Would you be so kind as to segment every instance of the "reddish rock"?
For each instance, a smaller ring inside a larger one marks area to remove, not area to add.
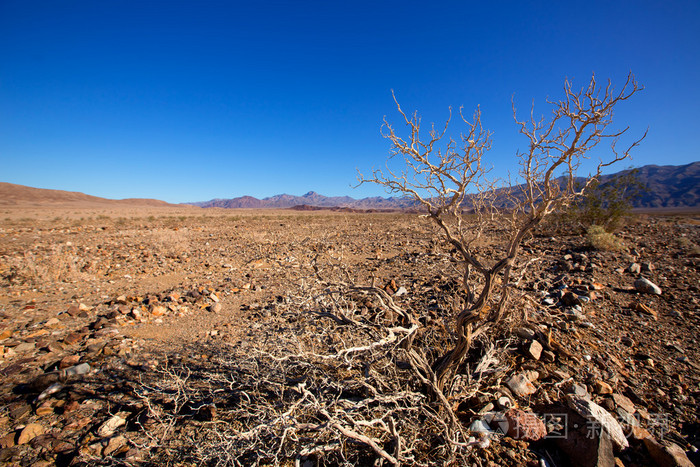
[[[87,335],[79,332],[75,332],[70,334],[69,334],[63,339],[63,343],[69,345],[74,345],[82,341],[86,336]]]
[[[74,355],[67,356],[62,359],[59,364],[59,369],[64,369],[76,365],[80,362],[80,355],[76,354]]]
[[[526,441],[537,441],[545,437],[547,434],[546,428],[543,421],[533,414],[525,412],[519,409],[510,409],[505,414],[505,418],[507,422],[507,435],[515,439]]]
[[[9,433],[8,433],[0,439],[0,448],[3,449],[12,447],[16,445],[16,443],[17,433],[13,431]]]
[[[17,440],[17,444],[20,445],[26,444],[38,436],[44,434],[44,429],[41,425],[34,423],[30,423],[23,428],[19,435]]]

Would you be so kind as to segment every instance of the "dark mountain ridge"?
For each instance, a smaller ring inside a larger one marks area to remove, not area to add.
[[[613,182],[617,177],[627,174],[632,170],[636,172],[635,178],[645,188],[639,196],[632,201],[633,208],[647,209],[664,208],[700,208],[700,161],[680,166],[670,166],[648,165],[634,169],[628,169],[617,173],[600,176],[601,185]],[[399,210],[417,207],[411,199],[391,197],[386,198],[377,196],[357,199],[347,196],[327,197],[311,191],[301,196],[281,194],[261,199],[245,196],[229,199],[216,199],[202,202],[184,203],[206,208],[212,207],[242,209],[276,208],[281,209],[303,206],[329,208],[340,208],[388,210]]]

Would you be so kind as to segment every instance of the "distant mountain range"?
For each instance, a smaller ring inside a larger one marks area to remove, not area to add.
[[[637,181],[646,188],[632,204],[634,208],[691,208],[700,207],[700,161],[680,166],[667,166],[649,165],[634,169]],[[215,199],[203,202],[183,203],[206,208],[258,209],[271,208],[281,209],[290,208],[304,209],[317,208],[345,208],[361,210],[394,210],[414,208],[415,204],[412,200],[392,197],[372,197],[357,199],[348,196],[336,197],[327,197],[311,191],[301,196],[282,194],[261,199],[249,196],[245,196],[229,199]],[[629,173],[629,169],[614,174],[604,175],[600,179],[601,185],[610,183],[619,176]]]
[[[311,191],[302,196],[283,194],[262,199],[246,196],[230,199],[216,199],[204,202],[184,203],[176,205],[153,199],[131,199],[115,200],[95,197],[78,192],[73,192],[35,188],[26,186],[0,182],[0,203],[1,207],[81,206],[132,206],[173,207],[185,205],[191,205],[203,207],[262,209],[268,208],[285,209],[289,208],[302,210],[321,209],[371,211],[399,210],[417,208],[412,200],[393,197],[372,197],[357,199],[348,196],[334,197],[327,197]],[[700,161],[680,166],[668,166],[648,165],[635,169],[637,181],[646,188],[633,203],[633,208],[648,209],[700,209]],[[616,177],[626,174],[629,169],[615,174],[601,176],[601,185],[612,183]]]

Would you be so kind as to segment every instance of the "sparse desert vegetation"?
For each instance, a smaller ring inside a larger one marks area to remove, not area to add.
[[[534,414],[550,434],[562,420],[552,420],[551,413],[575,415],[566,403],[567,394],[585,394],[611,414],[625,431],[630,448],[611,451],[627,465],[651,463],[651,441],[643,441],[645,429],[659,442],[672,442],[686,450],[697,443],[700,350],[693,334],[700,322],[697,306],[699,219],[693,216],[630,218],[618,234],[624,244],[621,250],[593,249],[583,235],[552,237],[542,230],[524,241],[522,261],[531,263],[512,291],[513,318],[506,332],[479,335],[442,394],[436,399],[429,365],[457,340],[450,326],[460,304],[454,300],[461,287],[461,274],[452,252],[429,221],[415,214],[379,214],[277,211],[187,210],[183,212],[123,212],[62,214],[38,211],[28,219],[17,213],[1,227],[3,405],[0,420],[3,432],[3,463],[111,464],[316,465],[395,463],[422,465],[458,463],[523,465],[545,459],[562,466],[570,462],[570,450],[552,437],[536,441],[508,430],[516,415]],[[639,292],[634,283],[641,275],[661,287],[662,295]],[[483,242],[485,254],[499,255],[498,247]],[[87,374],[71,375],[66,370],[89,367]],[[73,217],[93,218],[76,227]],[[11,273],[22,263],[26,273]],[[511,417],[492,420],[490,413]],[[34,264],[23,263],[29,251]]]

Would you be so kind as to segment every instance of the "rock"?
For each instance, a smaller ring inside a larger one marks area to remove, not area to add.
[[[41,416],[49,415],[54,413],[54,408],[50,401],[47,401],[42,404],[38,407],[37,407],[35,411],[36,415]]]
[[[525,327],[520,327],[516,332],[517,336],[523,339],[527,340],[531,340],[535,339],[536,334],[535,331],[529,328]]]
[[[81,358],[79,354],[73,354],[75,355],[70,355],[63,358],[60,362],[58,368],[62,370],[78,364]]]
[[[654,310],[640,302],[633,301],[630,305],[630,308],[638,312],[640,312],[651,316],[656,320],[658,320],[658,313]]]
[[[645,293],[657,295],[661,295],[662,293],[661,289],[655,284],[646,278],[640,277],[634,281],[634,286],[636,290],[642,293]]]
[[[216,303],[218,303],[220,300],[216,293],[212,292],[209,297],[210,299]]]
[[[519,374],[512,377],[505,383],[508,388],[518,397],[525,397],[536,392],[537,388],[532,384],[525,374]]]
[[[553,413],[561,414],[563,423],[567,426],[549,432],[548,439],[552,439],[568,458],[568,464],[574,467],[611,467],[615,465],[613,450],[613,444],[609,435],[605,430],[591,428],[590,422],[575,411],[562,407],[556,407],[549,410]]]
[[[70,346],[74,345],[85,339],[87,335],[87,334],[79,332],[74,332],[69,334],[63,339],[63,343]]]
[[[617,407],[620,407],[630,414],[636,413],[636,408],[630,399],[623,395],[619,394],[613,394],[612,397],[614,402]]]
[[[103,453],[104,456],[109,456],[118,451],[122,448],[127,445],[127,439],[123,435],[119,435],[114,437],[110,439],[106,447],[104,448]]]
[[[24,342],[14,347],[15,352],[20,353],[30,352],[31,351],[35,349],[36,345],[34,342]]]
[[[562,305],[572,307],[578,305],[582,307],[583,303],[578,295],[574,293],[569,291],[564,294],[561,299]]]
[[[612,467],[616,465],[613,450],[613,446],[609,435],[605,432],[595,436],[583,435],[576,431],[565,439],[557,439],[557,444],[567,455],[572,466],[579,467]]]
[[[87,374],[91,368],[88,363],[81,363],[81,364],[74,366],[62,371],[62,376],[67,379],[75,376],[79,376]]]
[[[497,404],[501,409],[506,410],[507,410],[513,407],[514,405],[513,401],[508,397],[506,396],[502,396],[497,399]]]
[[[126,425],[126,420],[118,414],[113,416],[108,420],[101,425],[97,432],[98,436],[104,438],[108,438],[114,435],[115,431],[122,426]]]
[[[635,275],[640,274],[641,270],[641,265],[637,263],[632,263],[628,266],[627,271],[630,273]]]
[[[221,311],[222,310],[222,306],[221,303],[217,303],[219,302],[215,303],[210,306],[209,307],[209,311],[217,313]]]
[[[64,385],[60,383],[54,383],[46,389],[37,397],[36,401],[41,401],[45,399],[49,396],[56,393],[60,392],[64,387]]]
[[[553,352],[549,350],[544,350],[541,355],[541,359],[546,362],[554,362],[556,359],[556,354]]]
[[[477,419],[472,422],[469,427],[469,431],[479,433],[492,433],[493,431],[487,422],[481,419]]]
[[[567,395],[567,402],[571,408],[583,417],[587,419],[588,423],[593,427],[608,433],[613,444],[618,450],[626,449],[629,445],[621,426],[610,413],[600,406],[588,399],[574,395]]]
[[[8,433],[0,439],[0,449],[4,449],[12,447],[16,445],[16,443],[17,433],[13,431],[9,433]]]
[[[603,381],[599,380],[595,381],[595,392],[600,395],[612,394],[613,390],[611,386],[607,383]]]
[[[570,394],[574,395],[575,396],[587,399],[590,399],[590,394],[589,396],[588,390],[584,385],[577,383],[572,383],[569,389]]]
[[[152,308],[151,313],[154,317],[162,316],[166,314],[167,313],[167,309],[166,307],[161,305],[157,305]]]
[[[547,431],[544,422],[535,415],[514,408],[507,411],[504,416],[507,423],[507,429],[506,434],[515,439],[527,441],[537,441],[543,438],[547,435]]]
[[[41,425],[34,423],[30,423],[23,428],[19,435],[17,440],[17,444],[20,445],[26,444],[38,436],[42,435],[44,433],[44,429]]]
[[[9,414],[12,419],[16,421],[23,418],[31,412],[31,407],[24,403],[17,403],[10,409]]]
[[[528,355],[535,360],[539,360],[543,349],[542,345],[536,340],[533,340],[529,346],[528,349]]]
[[[644,262],[642,263],[641,264],[641,271],[644,272],[649,272],[653,271],[654,268],[652,263],[650,262]]]
[[[394,296],[399,297],[407,294],[408,292],[406,288],[402,286],[401,285],[394,295]]]
[[[693,467],[693,463],[688,458],[684,450],[679,446],[673,443],[669,443],[668,445],[662,445],[651,436],[643,439],[644,444],[649,452],[650,456],[654,459],[658,466],[663,467]]]

